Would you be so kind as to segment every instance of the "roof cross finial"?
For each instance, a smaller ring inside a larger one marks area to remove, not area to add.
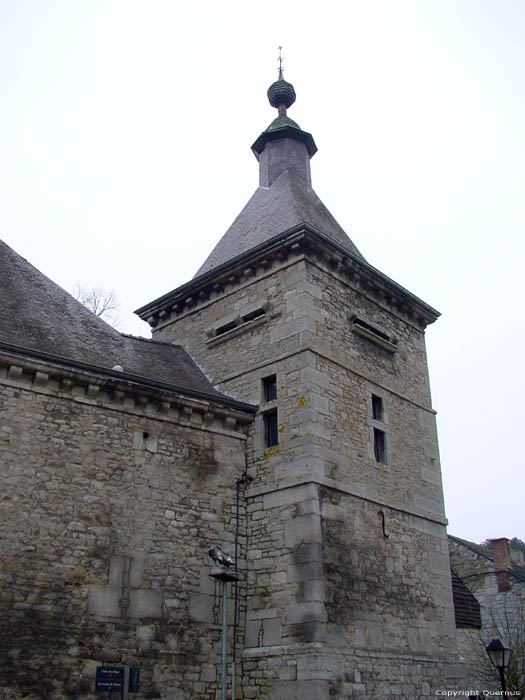
[[[279,59],[278,57],[279,64],[279,80],[281,80],[283,79],[282,60],[282,56],[281,52],[282,50],[282,46],[280,46],[278,47],[279,51]]]

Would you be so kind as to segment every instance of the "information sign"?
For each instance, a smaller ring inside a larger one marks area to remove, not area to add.
[[[96,692],[103,692],[122,691],[124,687],[124,667],[109,667],[99,666],[96,670]]]

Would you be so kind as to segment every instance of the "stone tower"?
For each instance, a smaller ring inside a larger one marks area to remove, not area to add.
[[[215,387],[236,399],[260,405],[246,463],[254,482],[246,492],[247,512],[245,637],[243,651],[243,697],[326,700],[333,697],[419,698],[450,684],[462,671],[455,664],[455,629],[435,417],[431,404],[424,337],[425,327],[439,316],[436,311],[369,264],[311,188],[310,161],[317,149],[313,138],[286,115],[296,93],[281,73],[267,94],[279,115],[251,146],[259,164],[259,187],[191,281],[137,311],[152,326],[154,339],[181,344],[205,371]]]

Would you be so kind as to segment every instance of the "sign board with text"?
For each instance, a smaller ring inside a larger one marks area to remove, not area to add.
[[[117,691],[122,692],[124,687],[124,667],[109,667],[99,666],[96,670],[96,683],[95,692],[111,692]]]

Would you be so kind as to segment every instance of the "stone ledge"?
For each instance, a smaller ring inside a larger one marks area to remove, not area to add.
[[[171,422],[197,429],[224,434],[243,440],[247,439],[246,428],[253,420],[253,416],[225,405],[179,393],[175,389],[158,389],[124,379],[102,375],[98,375],[94,372],[41,361],[28,356],[14,356],[2,350],[0,354],[0,383],[8,386],[93,406],[100,406],[126,413]]]
[[[245,648],[242,653],[242,658],[252,658],[274,656],[280,656],[289,654],[290,648],[288,645],[274,645],[276,646],[257,647]]]

